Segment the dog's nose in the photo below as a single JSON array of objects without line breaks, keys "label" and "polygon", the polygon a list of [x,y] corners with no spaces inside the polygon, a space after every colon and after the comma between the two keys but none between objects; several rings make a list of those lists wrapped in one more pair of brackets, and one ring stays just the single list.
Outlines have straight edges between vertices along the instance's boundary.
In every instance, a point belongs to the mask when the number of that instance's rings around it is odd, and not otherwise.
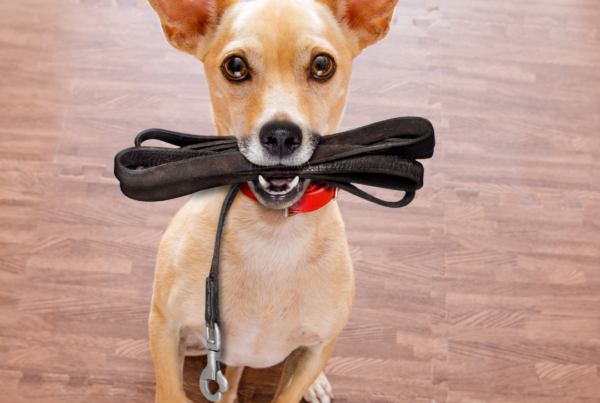
[{"label": "dog's nose", "polygon": [[260,130],[259,137],[261,144],[267,149],[269,153],[280,157],[281,158],[291,154],[297,149],[299,148],[302,142],[302,132],[300,127],[295,123],[288,121],[273,121],[265,124]]}]

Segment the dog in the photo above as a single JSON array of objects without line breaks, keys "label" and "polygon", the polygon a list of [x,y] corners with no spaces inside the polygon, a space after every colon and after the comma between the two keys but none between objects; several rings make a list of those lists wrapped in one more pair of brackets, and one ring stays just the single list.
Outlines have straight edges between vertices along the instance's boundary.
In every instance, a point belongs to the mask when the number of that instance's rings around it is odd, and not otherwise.
[{"label": "dog", "polygon": [[[213,119],[218,136],[235,136],[242,154],[254,164],[295,166],[308,163],[320,137],[337,132],[347,99],[353,59],[365,49],[387,35],[397,0],[262,0],[240,3],[235,0],[149,0],[159,17],[164,34],[171,45],[203,61],[211,99]],[[222,338],[221,361],[227,365],[225,374],[231,386],[223,396],[223,402],[235,402],[244,366],[263,368],[285,361],[283,373],[273,402],[330,402],[334,395],[323,370],[350,315],[354,296],[354,274],[342,218],[336,202],[332,201],[316,211],[285,217],[281,210],[293,205],[302,197],[311,181],[297,178],[261,178],[247,183],[258,201],[238,193],[229,213],[223,235],[220,266],[220,303]],[[188,402],[182,387],[183,356],[205,352],[205,281],[210,269],[219,214],[228,187],[198,192],[173,218],[160,244],[157,260],[149,325],[151,350],[156,372],[156,401],[160,403]]]}]

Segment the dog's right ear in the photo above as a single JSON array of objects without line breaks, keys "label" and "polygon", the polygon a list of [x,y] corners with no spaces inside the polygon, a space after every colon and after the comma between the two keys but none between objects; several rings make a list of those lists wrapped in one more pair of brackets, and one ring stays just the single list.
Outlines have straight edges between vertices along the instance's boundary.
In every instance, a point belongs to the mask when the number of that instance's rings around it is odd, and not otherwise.
[{"label": "dog's right ear", "polygon": [[238,3],[238,0],[149,0],[152,7],[159,15],[163,31],[169,43],[177,49],[196,56],[197,55],[198,47],[206,36],[211,30],[215,29],[225,11],[232,5]]},{"label": "dog's right ear", "polygon": [[371,45],[384,38],[389,31],[395,6],[399,0],[315,0],[324,4],[329,8],[340,23],[346,24],[357,38],[359,47],[361,50]]}]

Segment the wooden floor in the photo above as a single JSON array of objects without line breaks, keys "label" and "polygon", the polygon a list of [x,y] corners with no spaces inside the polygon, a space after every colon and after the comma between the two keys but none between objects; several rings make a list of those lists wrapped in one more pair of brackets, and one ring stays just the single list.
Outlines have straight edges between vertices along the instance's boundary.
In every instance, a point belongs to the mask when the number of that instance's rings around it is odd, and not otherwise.
[{"label": "wooden floor", "polygon": [[[434,158],[426,163],[425,186],[411,206],[394,212],[343,194],[340,201],[356,271],[356,299],[351,317],[325,370],[334,387],[337,402],[506,402],[521,403],[600,402],[600,2],[596,0],[400,0],[389,37],[356,59],[343,129],[397,116],[414,115],[432,119],[439,140]],[[111,172],[114,153],[133,144],[134,135],[144,128],[159,127],[202,134],[213,134],[207,89],[201,63],[168,47],[146,0],[5,0],[0,2],[0,401],[5,402],[154,402],[155,379],[148,343],[147,323],[156,250],[167,223],[186,199],[146,204],[124,198]],[[278,379],[280,367],[244,372],[239,402],[268,402]],[[185,388],[195,402],[203,401],[196,387],[203,360],[186,361]]]}]

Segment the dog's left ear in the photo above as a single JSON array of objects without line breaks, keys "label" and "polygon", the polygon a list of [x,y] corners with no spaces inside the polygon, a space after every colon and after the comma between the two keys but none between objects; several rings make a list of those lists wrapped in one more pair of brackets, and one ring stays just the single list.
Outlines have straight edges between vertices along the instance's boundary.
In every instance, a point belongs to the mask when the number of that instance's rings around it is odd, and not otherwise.
[{"label": "dog's left ear", "polygon": [[315,0],[328,6],[340,23],[347,24],[351,30],[358,37],[359,46],[361,50],[377,42],[385,37],[389,30],[395,6],[399,0]]},{"label": "dog's left ear", "polygon": [[193,55],[197,57],[198,48],[211,30],[215,29],[226,10],[232,5],[238,3],[238,0],[149,0],[150,4],[160,17],[162,28],[166,38],[171,45],[177,49]]}]

